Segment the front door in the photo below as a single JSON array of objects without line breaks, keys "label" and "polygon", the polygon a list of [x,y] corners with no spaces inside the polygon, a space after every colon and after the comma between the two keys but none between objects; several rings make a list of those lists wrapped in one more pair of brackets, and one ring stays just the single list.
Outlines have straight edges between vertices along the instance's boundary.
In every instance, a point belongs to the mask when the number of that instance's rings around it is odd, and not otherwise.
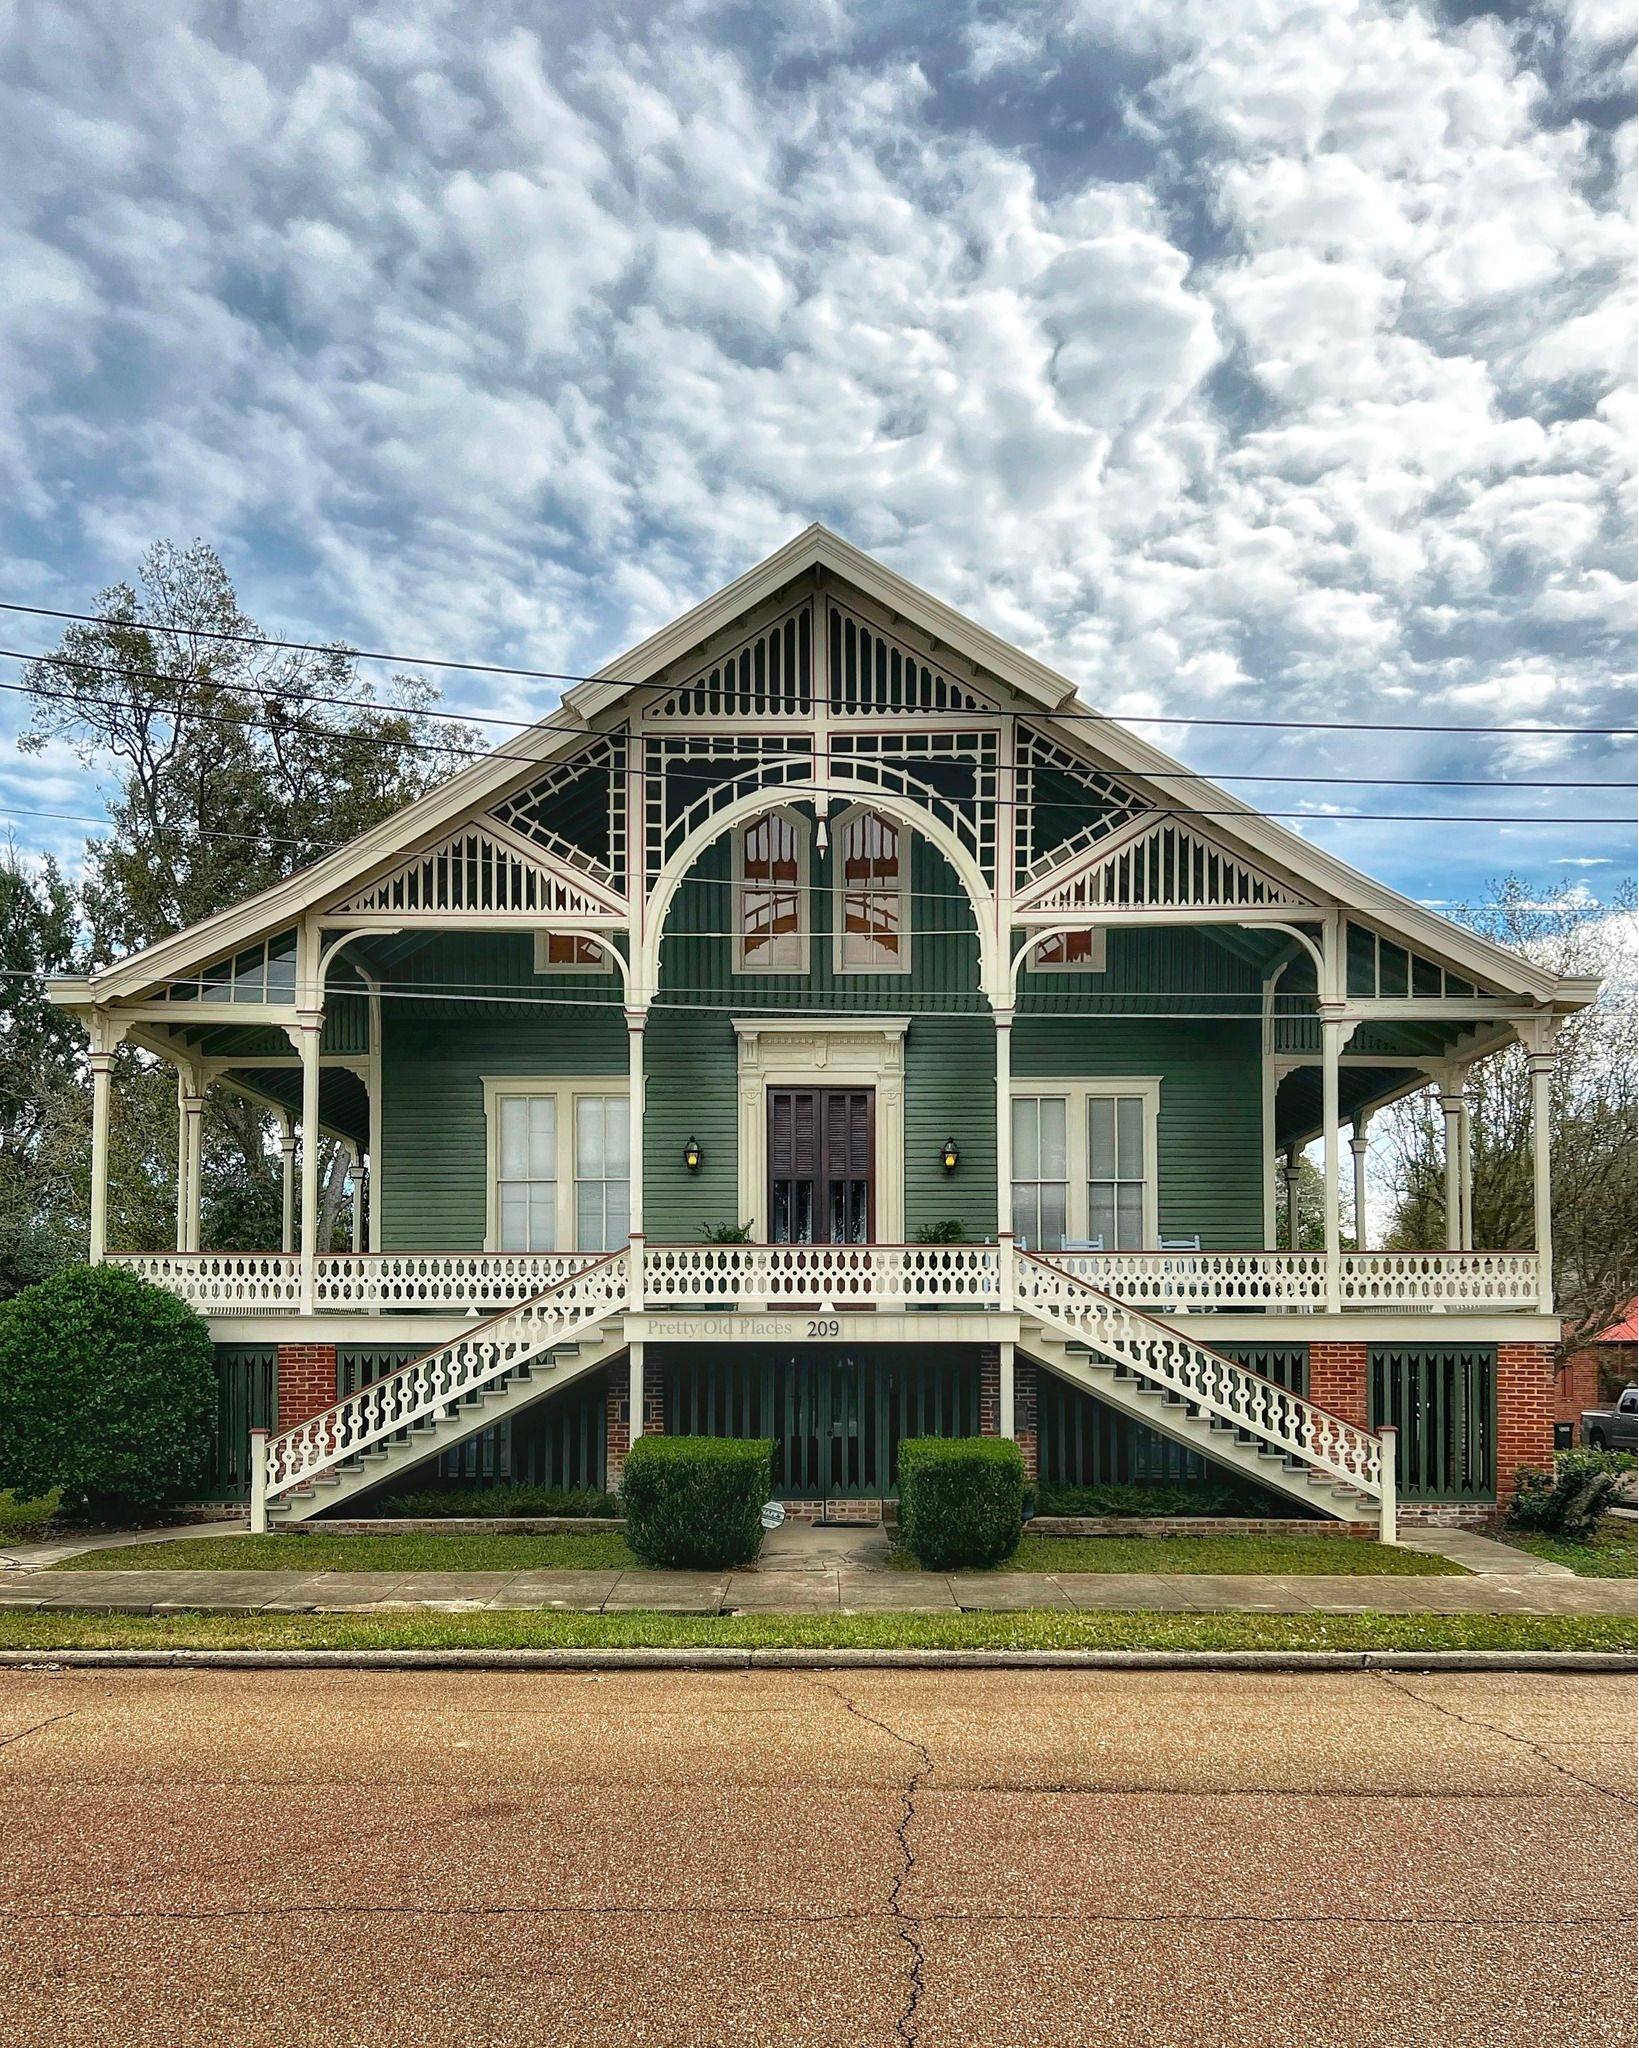
[{"label": "front door", "polygon": [[874,1238],[874,1089],[774,1088],[768,1090],[769,1240],[775,1243],[866,1244]]}]

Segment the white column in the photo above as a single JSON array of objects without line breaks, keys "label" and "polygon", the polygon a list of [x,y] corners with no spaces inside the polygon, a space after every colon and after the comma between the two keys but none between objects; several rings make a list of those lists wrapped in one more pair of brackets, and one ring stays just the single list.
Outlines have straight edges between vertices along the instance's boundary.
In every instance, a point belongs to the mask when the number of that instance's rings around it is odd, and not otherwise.
[{"label": "white column", "polygon": [[1367,1161],[1369,1146],[1367,1115],[1362,1113],[1355,1116],[1350,1144],[1353,1169],[1353,1201],[1356,1248],[1360,1252],[1367,1248]]},{"label": "white column", "polygon": [[175,1247],[180,1254],[188,1249],[187,1236],[189,1163],[188,1144],[188,1123],[186,1112],[187,1081],[184,1071],[179,1068],[177,1074],[177,1151],[176,1184]]},{"label": "white column", "polygon": [[1345,1028],[1341,1020],[1322,1016],[1323,1081],[1324,1217],[1328,1308],[1335,1313],[1340,1306],[1341,1293],[1340,1240],[1340,1154],[1339,1089],[1340,1057]]},{"label": "white column", "polygon": [[638,1339],[629,1344],[629,1377],[628,1400],[629,1418],[628,1445],[634,1444],[642,1434],[644,1425],[645,1347],[644,1340]]},{"label": "white column", "polygon": [[1012,1008],[995,1009],[995,1142],[997,1185],[997,1231],[999,1254],[1000,1307],[1010,1309],[1013,1304],[1013,1262],[1012,1195],[1011,1032],[1014,1015]]},{"label": "white column", "polygon": [[302,1061],[300,1248],[302,1263],[302,1312],[313,1313],[319,1208],[320,1103],[320,1054],[324,1017],[322,1009],[300,1011],[298,1025],[291,1033]]},{"label": "white column", "polygon": [[1528,1062],[1531,1080],[1534,1218],[1534,1241],[1538,1259],[1539,1307],[1544,1314],[1554,1313],[1554,1291],[1551,1202],[1552,1084],[1557,1055],[1547,1050],[1531,1052]]},{"label": "white column", "polygon": [[91,1051],[89,1058],[92,1086],[92,1145],[88,1256],[91,1263],[99,1263],[105,1258],[107,1246],[107,1192],[111,1077],[115,1051],[110,1048]]},{"label": "white column", "polygon": [[205,1097],[202,1092],[189,1092],[182,1101],[185,1114],[187,1165],[187,1198],[185,1220],[185,1252],[198,1253],[201,1245],[200,1221],[202,1178],[202,1134]]},{"label": "white column", "polygon": [[288,1255],[295,1250],[295,1184],[297,1144],[294,1125],[290,1116],[282,1114],[278,1118],[281,1161],[281,1251]]},{"label": "white column", "polygon": [[350,1162],[350,1176],[352,1184],[351,1205],[351,1250],[354,1255],[360,1254],[364,1247],[364,1204],[365,1198],[363,1164],[358,1145],[350,1145],[348,1149]]},{"label": "white column", "polygon": [[1015,1382],[1015,1346],[1013,1340],[1005,1340],[1000,1344],[999,1387],[999,1434],[1006,1439],[1016,1437]]},{"label": "white column", "polygon": [[1460,1205],[1462,1249],[1469,1250],[1474,1248],[1473,1197],[1472,1119],[1470,1104],[1464,1096],[1460,1125],[1461,1200]]},{"label": "white column", "polygon": [[1296,1251],[1300,1246],[1298,1206],[1298,1193],[1301,1174],[1301,1154],[1296,1147],[1287,1150],[1283,1173],[1287,1197],[1287,1248]]},{"label": "white column", "polygon": [[1439,1099],[1444,1121],[1445,1158],[1444,1167],[1445,1248],[1452,1251],[1460,1249],[1462,1240],[1461,1133],[1463,1098],[1461,1091],[1449,1076],[1442,1081]]},{"label": "white column", "polygon": [[628,1299],[631,1310],[640,1311],[643,1304],[643,1271],[645,1251],[644,1211],[644,1139],[645,1077],[644,1056],[647,1006],[629,1006],[625,1012],[628,1032],[629,1176],[629,1256]]},{"label": "white column", "polygon": [[368,1087],[368,1139],[367,1148],[368,1244],[372,1254],[383,1249],[381,1218],[381,1172],[383,1156],[383,1069],[380,995],[372,982],[368,1003],[370,1053]]}]

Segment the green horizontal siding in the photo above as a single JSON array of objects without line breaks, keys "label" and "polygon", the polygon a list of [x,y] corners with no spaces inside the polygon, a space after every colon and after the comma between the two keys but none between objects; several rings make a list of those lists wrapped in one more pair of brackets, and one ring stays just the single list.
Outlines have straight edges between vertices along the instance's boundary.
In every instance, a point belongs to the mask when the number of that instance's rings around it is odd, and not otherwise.
[{"label": "green horizontal siding", "polygon": [[[656,1242],[697,1243],[706,1224],[739,1224],[738,1169],[737,1042],[728,1012],[705,1014],[655,1010],[646,1032],[645,1231]],[[692,1176],[681,1163],[685,1142],[692,1137],[702,1146],[702,1165]]]},{"label": "green horizontal siding", "polygon": [[[968,1018],[915,1018],[908,1028],[905,1045],[904,1127],[905,1139],[905,1235],[912,1240],[920,1228],[949,1219],[961,1221],[971,1241],[993,1240],[996,1234],[995,1029],[988,1016]],[[960,1160],[955,1173],[946,1175],[939,1156],[946,1138],[956,1141]]]},{"label": "green horizontal siding", "polygon": [[381,1194],[384,1250],[482,1251],[485,1233],[487,1150],[482,1081],[487,1075],[606,1076],[624,1086],[627,1072],[626,1033],[622,1011],[582,1005],[520,1013],[493,1011],[473,1004],[461,1018],[423,1017],[407,1003],[384,1019]]},{"label": "green horizontal siding", "polygon": [[1160,1228],[1163,1235],[1200,1235],[1204,1248],[1256,1248],[1262,1241],[1262,1165],[1260,1041],[1257,1025],[1237,1022],[1148,1021],[1118,1017],[1021,1016],[1015,1027],[1012,1060],[1015,1082],[1161,1076],[1158,1159]]}]

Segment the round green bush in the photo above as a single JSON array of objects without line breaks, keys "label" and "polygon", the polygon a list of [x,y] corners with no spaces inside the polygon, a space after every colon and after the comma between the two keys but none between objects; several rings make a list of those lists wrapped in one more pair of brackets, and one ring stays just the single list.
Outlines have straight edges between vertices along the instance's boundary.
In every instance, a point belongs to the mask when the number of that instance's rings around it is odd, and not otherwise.
[{"label": "round green bush", "polygon": [[925,1569],[943,1571],[994,1567],[1016,1550],[1022,1531],[1026,1484],[1019,1444],[1005,1437],[905,1439],[899,1446],[899,1522],[902,1539]]},{"label": "round green bush", "polygon": [[106,1520],[124,1520],[153,1514],[197,1494],[206,1477],[217,1396],[213,1348],[204,1321],[178,1298],[114,1266],[68,1268],[0,1305],[0,1482],[22,1498],[60,1490],[62,1513]]},{"label": "round green bush", "polygon": [[629,1450],[621,1483],[629,1546],[644,1565],[657,1568],[720,1569],[752,1563],[762,1544],[761,1510],[771,1493],[773,1446],[769,1440],[644,1435]]}]

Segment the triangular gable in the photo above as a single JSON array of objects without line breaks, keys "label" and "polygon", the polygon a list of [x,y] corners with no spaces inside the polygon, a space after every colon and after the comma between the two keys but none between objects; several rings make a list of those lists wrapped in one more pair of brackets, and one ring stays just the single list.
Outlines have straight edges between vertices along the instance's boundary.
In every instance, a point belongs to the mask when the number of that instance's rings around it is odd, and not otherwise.
[{"label": "triangular gable", "polygon": [[619,905],[588,889],[585,880],[544,853],[519,846],[510,836],[474,823],[406,859],[348,899],[327,907],[333,916],[465,915],[532,920],[582,920],[605,924],[624,915]]},{"label": "triangular gable", "polygon": [[1178,818],[1160,818],[1125,833],[1117,844],[1099,848],[1042,877],[1016,900],[1015,911],[1027,922],[1049,913],[1087,913],[1103,910],[1273,910],[1315,907],[1311,899]]}]

